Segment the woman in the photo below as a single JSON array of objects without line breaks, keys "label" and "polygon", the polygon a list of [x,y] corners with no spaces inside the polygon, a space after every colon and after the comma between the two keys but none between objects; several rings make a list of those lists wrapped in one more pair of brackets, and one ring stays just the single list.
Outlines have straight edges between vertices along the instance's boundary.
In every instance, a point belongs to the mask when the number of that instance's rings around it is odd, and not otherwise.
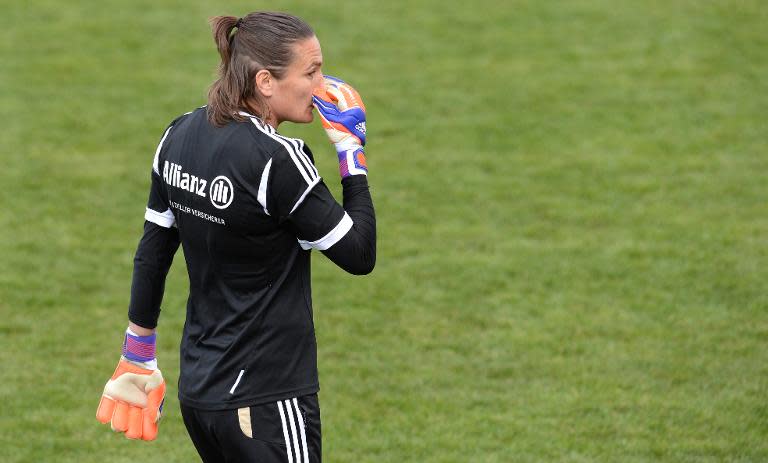
[{"label": "woman", "polygon": [[[357,275],[371,272],[375,262],[375,215],[368,188],[363,146],[365,142],[365,109],[356,91],[341,80],[322,76],[322,51],[313,30],[300,19],[287,14],[259,12],[241,18],[219,17],[212,19],[213,33],[221,58],[218,80],[210,88],[207,106],[180,116],[165,130],[154,157],[144,232],[136,253],[127,328],[120,364],[104,389],[96,418],[135,439],[154,440],[166,386],[155,361],[156,327],[167,273],[179,244],[183,246],[190,284],[186,321],[182,338],[179,395],[184,423],[203,461],[321,462],[320,421],[315,339],[310,288],[310,249],[320,250],[341,268]],[[337,149],[343,188],[343,207],[335,201],[315,168],[311,151],[302,140],[282,136],[276,130],[283,121],[306,123],[313,121],[313,105],[321,116],[324,128]]]}]

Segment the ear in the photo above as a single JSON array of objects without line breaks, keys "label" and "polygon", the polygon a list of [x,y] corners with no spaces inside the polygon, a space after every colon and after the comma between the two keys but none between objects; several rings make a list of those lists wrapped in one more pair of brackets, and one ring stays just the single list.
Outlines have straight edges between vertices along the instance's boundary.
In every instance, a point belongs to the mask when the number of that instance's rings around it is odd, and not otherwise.
[{"label": "ear", "polygon": [[265,69],[261,69],[255,76],[255,82],[256,90],[263,96],[267,98],[272,96],[274,90],[274,86],[275,80],[271,73]]}]

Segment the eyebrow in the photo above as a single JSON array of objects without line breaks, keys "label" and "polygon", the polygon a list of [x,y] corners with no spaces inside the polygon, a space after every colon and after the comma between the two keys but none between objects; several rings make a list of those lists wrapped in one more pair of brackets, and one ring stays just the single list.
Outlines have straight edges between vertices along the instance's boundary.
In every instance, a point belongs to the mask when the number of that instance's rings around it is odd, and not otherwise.
[{"label": "eyebrow", "polygon": [[322,61],[321,61],[317,60],[319,61],[314,61],[306,68],[308,69],[315,68],[313,67],[318,67],[322,66]]}]

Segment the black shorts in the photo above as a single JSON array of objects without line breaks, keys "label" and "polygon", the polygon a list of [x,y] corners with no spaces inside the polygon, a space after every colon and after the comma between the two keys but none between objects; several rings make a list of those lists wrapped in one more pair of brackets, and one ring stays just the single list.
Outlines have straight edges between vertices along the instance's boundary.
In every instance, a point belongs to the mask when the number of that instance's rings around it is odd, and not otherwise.
[{"label": "black shorts", "polygon": [[258,462],[263,463],[321,463],[321,429],[319,403],[316,394],[306,396],[231,410],[220,410],[216,411],[202,410],[181,405],[181,411],[186,428],[203,462],[210,463]]}]

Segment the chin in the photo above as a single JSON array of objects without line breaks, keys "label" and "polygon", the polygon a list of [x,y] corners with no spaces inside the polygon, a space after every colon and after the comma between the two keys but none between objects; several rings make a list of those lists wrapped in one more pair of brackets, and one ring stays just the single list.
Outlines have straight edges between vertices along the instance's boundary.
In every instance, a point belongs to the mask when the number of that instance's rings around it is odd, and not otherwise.
[{"label": "chin", "polygon": [[292,120],[292,122],[297,123],[311,123],[314,119],[314,115],[311,111],[309,113],[296,118]]}]

